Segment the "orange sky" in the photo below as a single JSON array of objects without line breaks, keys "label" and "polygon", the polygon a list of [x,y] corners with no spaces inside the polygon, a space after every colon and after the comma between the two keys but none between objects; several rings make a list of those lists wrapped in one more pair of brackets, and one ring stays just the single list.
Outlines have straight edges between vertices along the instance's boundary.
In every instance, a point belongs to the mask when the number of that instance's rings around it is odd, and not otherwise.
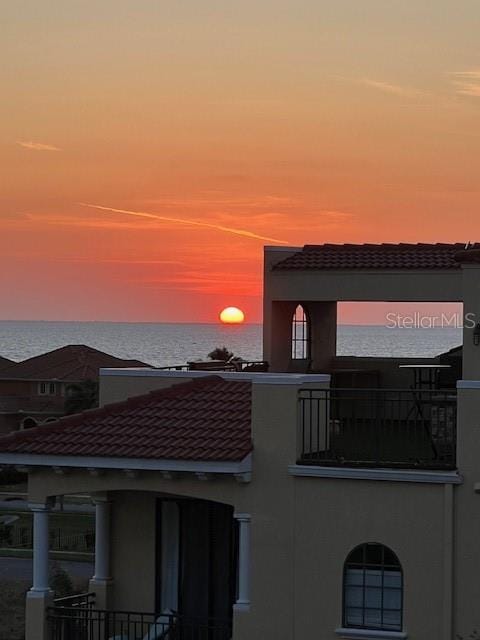
[{"label": "orange sky", "polygon": [[1,319],[77,319],[171,321],[215,321],[219,309],[230,304],[243,308],[249,321],[261,321],[262,244],[289,243],[480,240],[480,48],[478,42],[480,7],[478,0],[406,2],[402,0],[255,0],[185,0],[169,3],[147,0],[49,0],[17,0],[2,6],[0,133],[0,273]]}]

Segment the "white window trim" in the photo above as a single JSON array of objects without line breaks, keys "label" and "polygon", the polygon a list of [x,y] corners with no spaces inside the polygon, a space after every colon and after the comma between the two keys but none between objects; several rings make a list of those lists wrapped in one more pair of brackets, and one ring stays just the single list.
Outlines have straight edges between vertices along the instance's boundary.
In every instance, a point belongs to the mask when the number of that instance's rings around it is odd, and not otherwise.
[{"label": "white window trim", "polygon": [[408,638],[407,632],[395,632],[380,630],[361,629],[340,627],[335,630],[335,632],[339,637],[348,639],[377,640],[402,640]]}]

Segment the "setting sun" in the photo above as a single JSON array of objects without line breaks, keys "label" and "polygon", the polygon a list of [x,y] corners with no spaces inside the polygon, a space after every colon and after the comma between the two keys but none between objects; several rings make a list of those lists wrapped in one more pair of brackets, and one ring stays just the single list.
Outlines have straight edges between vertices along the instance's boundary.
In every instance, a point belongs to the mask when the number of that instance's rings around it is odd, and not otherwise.
[{"label": "setting sun", "polygon": [[245,316],[243,312],[239,309],[235,307],[228,307],[222,310],[219,316],[222,323],[229,324],[240,324],[244,322]]}]

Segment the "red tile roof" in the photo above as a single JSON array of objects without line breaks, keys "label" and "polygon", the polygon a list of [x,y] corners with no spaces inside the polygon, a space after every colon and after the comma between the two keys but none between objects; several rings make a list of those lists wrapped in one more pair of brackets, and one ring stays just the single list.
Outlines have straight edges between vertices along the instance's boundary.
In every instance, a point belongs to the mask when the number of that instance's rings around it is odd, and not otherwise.
[{"label": "red tile roof", "polygon": [[0,365],[0,379],[54,380],[77,381],[88,379],[97,379],[99,375],[99,369],[111,367],[148,367],[149,365],[137,360],[124,360],[85,345],[68,345],[17,363],[8,362],[5,367]]},{"label": "red tile roof", "polygon": [[110,457],[207,461],[241,461],[252,450],[251,431],[251,382],[226,380],[216,376],[208,376],[136,397],[121,402],[60,419],[55,422],[26,431],[13,433],[0,438],[0,453],[10,453],[68,456]]},{"label": "red tile roof", "polygon": [[[465,243],[454,243],[451,244],[342,244],[306,245],[302,250],[274,265],[273,270],[338,270],[361,269],[401,270],[405,269],[432,270],[459,269],[461,264],[455,260],[456,254],[465,250]],[[469,248],[479,248],[480,244],[469,245]]]}]

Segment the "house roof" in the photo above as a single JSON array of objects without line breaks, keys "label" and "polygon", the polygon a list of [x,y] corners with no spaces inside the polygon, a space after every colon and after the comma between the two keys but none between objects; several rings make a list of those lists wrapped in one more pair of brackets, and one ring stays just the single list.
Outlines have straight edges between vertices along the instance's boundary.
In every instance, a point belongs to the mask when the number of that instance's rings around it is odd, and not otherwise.
[{"label": "house roof", "polygon": [[13,361],[6,358],[2,356],[0,356],[0,369],[10,365],[13,364]]},{"label": "house roof", "polygon": [[401,270],[409,269],[422,270],[442,270],[459,269],[461,265],[456,259],[457,254],[463,255],[473,253],[480,248],[480,244],[469,245],[467,252],[465,243],[439,244],[402,244],[342,244],[307,245],[301,250],[274,265],[273,270],[339,270],[362,269]]},{"label": "house roof", "polygon": [[124,360],[85,345],[68,345],[20,362],[10,362],[3,367],[0,362],[0,379],[54,380],[75,381],[98,378],[100,368],[117,367],[148,367],[149,365],[137,360]]},{"label": "house roof", "polygon": [[30,454],[48,456],[61,456],[158,459],[209,461],[241,461],[252,451],[251,428],[251,382],[228,380],[215,376],[208,376],[158,390],[117,403],[64,418],[46,425],[26,431],[16,432],[0,438],[0,453]]}]

